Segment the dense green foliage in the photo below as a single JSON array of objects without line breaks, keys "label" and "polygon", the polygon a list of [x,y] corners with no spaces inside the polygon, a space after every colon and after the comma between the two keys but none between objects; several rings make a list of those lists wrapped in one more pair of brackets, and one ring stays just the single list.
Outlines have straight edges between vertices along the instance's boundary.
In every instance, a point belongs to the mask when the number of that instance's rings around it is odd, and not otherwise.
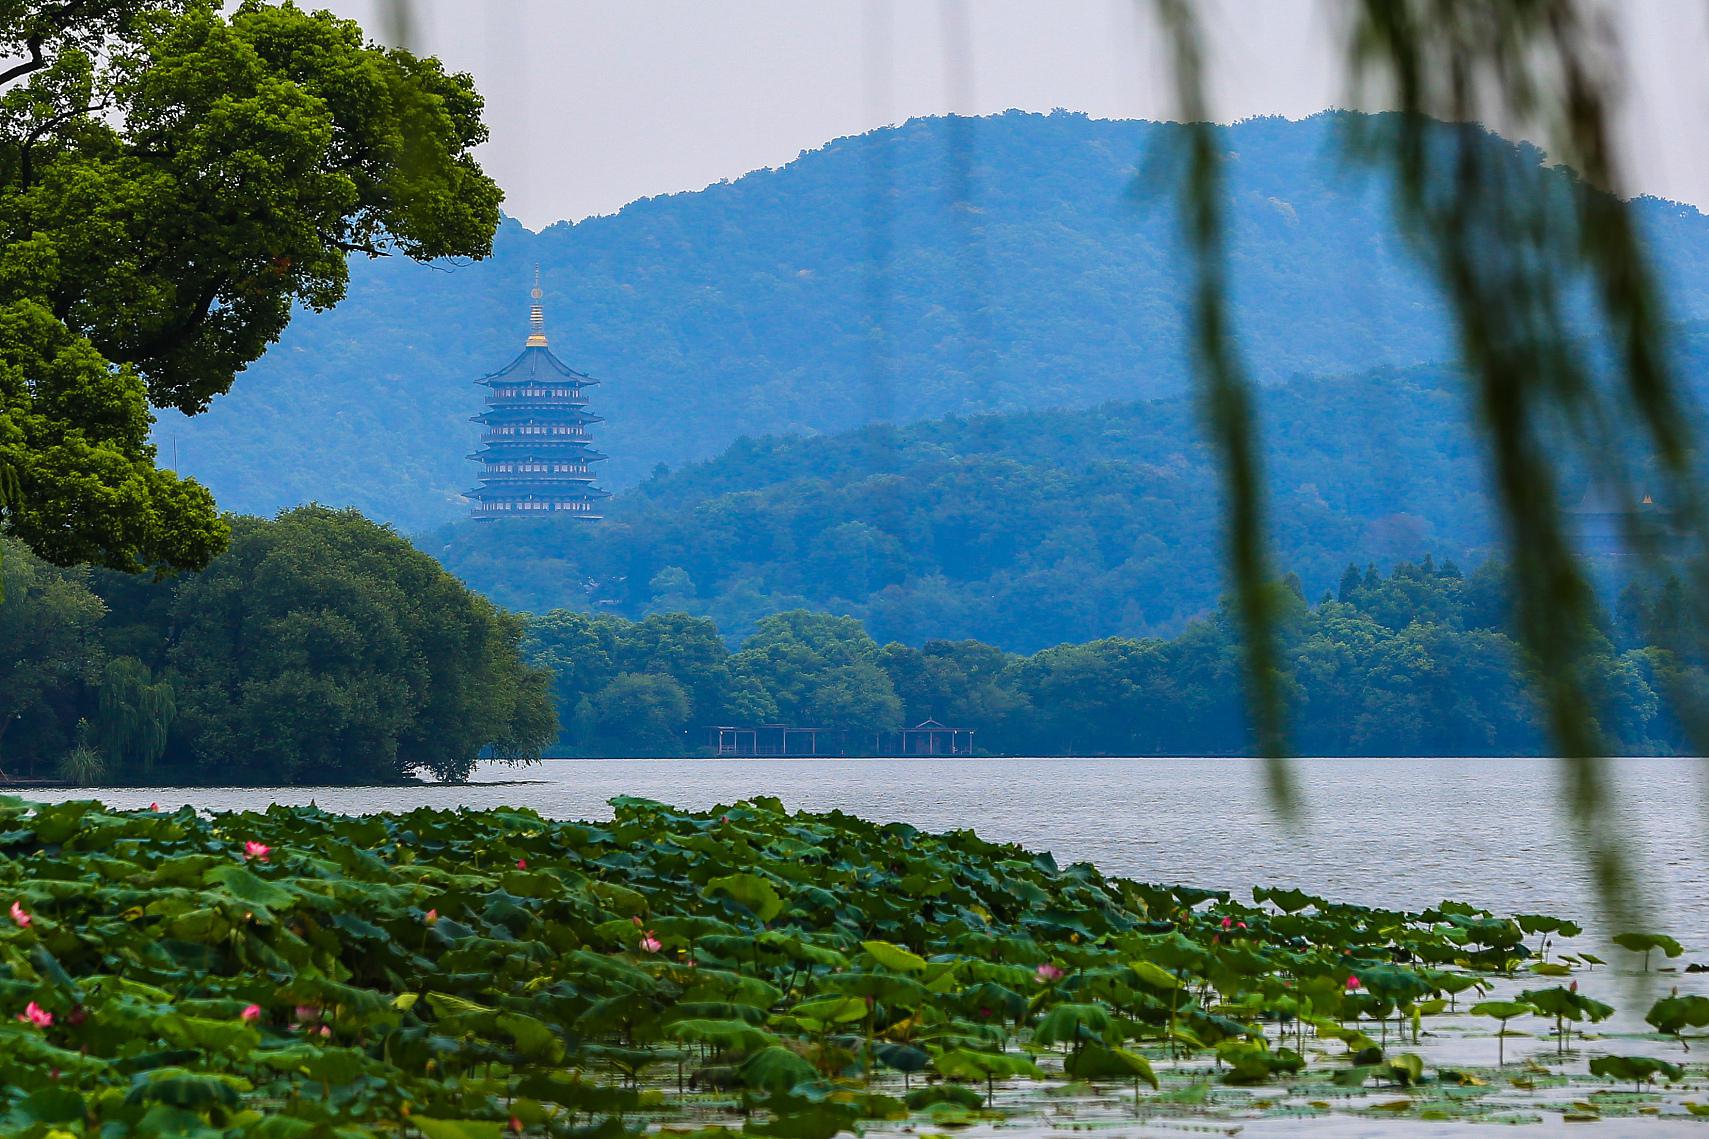
[{"label": "dense green foliage", "polygon": [[16,774],[61,775],[81,784],[102,781],[286,784],[396,780],[421,771],[443,779],[464,779],[479,756],[512,761],[533,758],[554,733],[545,672],[523,666],[518,652],[522,622],[473,594],[394,533],[353,513],[305,506],[272,520],[236,519],[230,547],[203,572],[158,582],[107,571],[55,570],[12,541],[4,547],[0,637],[17,655],[0,674],[0,766]]},{"label": "dense green foliage", "polygon": [[121,568],[204,565],[227,537],[206,488],[156,468],[149,404],[193,413],[205,408],[283,332],[295,306],[326,310],[346,291],[348,254],[394,252],[421,259],[488,252],[500,193],[469,155],[486,134],[469,77],[444,74],[437,62],[368,45],[354,22],[249,0],[228,14],[209,0],[83,3],[13,0],[0,9],[0,47],[17,61],[0,79],[0,522],[55,562],[91,561]]},{"label": "dense green foliage", "polygon": [[[662,613],[637,621],[556,611],[531,619],[524,650],[530,661],[553,669],[565,751],[594,755],[672,755],[699,749],[706,725],[780,722],[845,730],[851,750],[868,752],[875,734],[929,719],[976,730],[981,751],[1013,754],[1225,754],[1251,751],[1237,623],[1224,607],[1170,639],[1110,637],[1017,656],[978,641],[941,639],[881,645],[851,618],[796,611],[766,617],[736,651],[727,651],[712,621]],[[1399,564],[1389,576],[1348,566],[1336,592],[1309,606],[1295,579],[1276,587],[1293,748],[1316,755],[1508,755],[1537,753],[1547,747],[1521,655],[1507,632],[1510,606],[1501,572],[1489,565],[1470,576],[1429,561]],[[1605,622],[1600,645],[1584,666],[1600,697],[1596,712],[1613,748],[1626,755],[1687,748],[1677,709],[1709,689],[1705,663],[1680,637],[1681,587],[1672,581],[1657,589],[1629,588]]]},{"label": "dense green foliage", "polygon": [[[1344,1101],[1373,1079],[1391,1086],[1486,1083],[1403,1050],[1422,1024],[1451,1019],[1451,999],[1516,969],[1570,973],[1575,957],[1539,963],[1526,936],[1569,926],[1534,914],[1509,919],[1450,902],[1417,914],[1333,903],[1296,890],[1255,889],[1251,906],[1210,890],[1145,885],[960,832],[940,836],[840,815],[787,814],[772,800],[686,813],[640,800],[618,800],[609,825],[557,822],[523,810],[341,817],[310,808],[272,808],[264,814],[121,813],[87,802],[38,807],[0,803],[0,1045],[0,1125],[11,1136],[369,1136],[414,1128],[429,1139],[497,1139],[503,1133],[622,1138],[656,1121],[780,1139],[827,1139],[866,1120],[917,1117],[923,1129],[1005,1118],[990,1096],[997,1082],[1063,1079],[1192,1094],[1182,1111],[1205,1112],[1213,1078],[1227,1086],[1336,1081]],[[1505,1019],[1557,1016],[1568,1006],[1541,988],[1507,1004]],[[1627,1056],[1608,1073],[1629,1080],[1633,1063],[1667,1063]],[[1169,1098],[1128,1104],[1167,1113]]]},{"label": "dense green foliage", "polygon": [[[233,508],[263,514],[306,500],[348,504],[414,531],[460,515],[473,477],[475,378],[502,365],[521,345],[532,265],[542,264],[553,351],[606,382],[595,393],[604,476],[612,489],[635,483],[655,466],[711,457],[742,435],[841,432],[875,420],[897,423],[1005,409],[1076,407],[1181,393],[1190,387],[1185,314],[1193,272],[1162,156],[1180,127],[1016,112],[994,117],[921,119],[830,144],[785,166],[530,235],[513,222],[502,226],[491,262],[430,268],[395,260],[357,267],[349,300],[332,313],[298,320],[246,384],[198,420],[163,424],[183,463]],[[1227,150],[1236,333],[1255,376],[1264,383],[1455,358],[1448,311],[1393,221],[1392,196],[1383,176],[1344,158],[1338,113],[1298,122],[1258,119],[1217,130]],[[1654,245],[1677,319],[1709,317],[1709,222],[1689,207],[1641,199],[1632,212]],[[1049,421],[1034,438],[1039,458],[1062,449]]]}]

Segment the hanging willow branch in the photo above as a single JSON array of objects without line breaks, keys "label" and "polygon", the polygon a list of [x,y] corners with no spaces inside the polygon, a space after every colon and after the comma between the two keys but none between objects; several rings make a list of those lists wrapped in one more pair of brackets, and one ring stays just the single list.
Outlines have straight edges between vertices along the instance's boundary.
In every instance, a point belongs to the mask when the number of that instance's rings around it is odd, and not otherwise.
[{"label": "hanging willow branch", "polygon": [[1251,386],[1241,364],[1231,331],[1227,300],[1225,225],[1222,210],[1222,173],[1215,128],[1210,122],[1204,87],[1204,45],[1197,20],[1186,0],[1159,0],[1159,11],[1172,46],[1177,95],[1185,124],[1185,166],[1182,181],[1182,211],[1196,256],[1196,278],[1192,302],[1193,344],[1203,384],[1203,410],[1219,453],[1228,511],[1227,544],[1243,638],[1251,715],[1273,802],[1286,819],[1297,816],[1298,799],[1290,768],[1286,765],[1281,676],[1275,634],[1275,592],[1268,587],[1263,495]]},{"label": "hanging willow branch", "polygon": [[[1634,473],[1643,469],[1664,482],[1688,535],[1702,535],[1703,508],[1692,477],[1693,445],[1678,383],[1669,369],[1664,305],[1626,202],[1608,124],[1619,72],[1608,49],[1613,37],[1578,0],[1359,0],[1343,8],[1349,71],[1357,96],[1377,95],[1400,112],[1357,123],[1353,151],[1394,174],[1397,215],[1439,283],[1454,319],[1511,558],[1516,637],[1529,659],[1550,735],[1564,766],[1567,815],[1579,832],[1609,918],[1631,926],[1641,909],[1610,814],[1605,740],[1596,715],[1607,703],[1585,662],[1600,640],[1596,594],[1563,524],[1560,495],[1572,471],[1587,472],[1592,484],[1635,517]],[[1194,157],[1184,182],[1200,279],[1194,307],[1211,432],[1224,454],[1231,549],[1261,724],[1276,723],[1275,689],[1258,670],[1273,660],[1264,594],[1260,500],[1248,386],[1231,359],[1217,154],[1206,104],[1205,47],[1196,9],[1184,0],[1154,0],[1172,51],[1177,90]],[[1518,127],[1543,137],[1554,169],[1478,125],[1490,122]],[[1626,537],[1637,566],[1654,566],[1663,555],[1651,536],[1633,524]],[[1286,780],[1272,776],[1280,807],[1292,809]],[[1690,589],[1701,629],[1707,588]],[[1281,755],[1280,742],[1259,734],[1266,755]],[[1703,711],[1687,709],[1686,723],[1702,728]]]}]

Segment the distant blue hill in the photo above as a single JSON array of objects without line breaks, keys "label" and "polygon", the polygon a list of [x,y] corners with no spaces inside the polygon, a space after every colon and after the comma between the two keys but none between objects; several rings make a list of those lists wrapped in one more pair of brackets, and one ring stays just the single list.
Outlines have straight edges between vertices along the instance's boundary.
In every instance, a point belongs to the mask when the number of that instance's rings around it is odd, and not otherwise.
[{"label": "distant blue hill", "polygon": [[[1092,405],[1176,394],[1188,383],[1183,310],[1191,271],[1160,161],[1177,126],[1012,112],[988,118],[928,118],[834,142],[787,165],[703,189],[635,202],[617,214],[531,233],[508,220],[487,263],[421,266],[395,259],[354,265],[349,298],[330,313],[299,315],[281,342],[203,417],[165,417],[157,434],[167,460],[208,483],[226,508],[263,514],[305,500],[351,505],[414,532],[460,516],[473,477],[475,377],[502,366],[522,343],[532,265],[542,265],[552,346],[565,361],[606,381],[595,393],[607,487],[634,485],[656,467],[716,456],[741,435],[837,433],[871,422],[909,423],[953,414]],[[1441,302],[1394,226],[1385,182],[1342,154],[1339,113],[1304,120],[1256,119],[1221,130],[1229,162],[1236,329],[1255,377],[1266,382],[1444,360],[1454,353]],[[1709,318],[1709,219],[1688,208],[1649,199],[1636,206],[1655,244],[1677,318]],[[1045,417],[1031,445],[1044,457],[1058,444]]]}]

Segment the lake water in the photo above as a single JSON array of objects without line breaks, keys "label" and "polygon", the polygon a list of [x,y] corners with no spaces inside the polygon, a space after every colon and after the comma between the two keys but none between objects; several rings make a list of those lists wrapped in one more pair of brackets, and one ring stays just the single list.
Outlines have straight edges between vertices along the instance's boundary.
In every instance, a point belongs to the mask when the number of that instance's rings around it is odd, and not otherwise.
[{"label": "lake water", "polygon": [[[609,819],[611,797],[632,794],[697,809],[756,795],[777,795],[790,809],[839,809],[877,820],[903,820],[929,831],[971,827],[984,837],[1053,852],[1060,862],[1091,860],[1107,873],[1243,891],[1255,884],[1292,885],[1338,900],[1420,908],[1451,897],[1505,913],[1540,912],[1569,916],[1593,928],[1598,908],[1584,861],[1559,809],[1558,764],[1546,759],[1309,759],[1292,761],[1306,810],[1295,826],[1279,821],[1264,791],[1262,764],[1248,759],[959,758],[955,759],[787,759],[553,760],[527,769],[483,768],[473,784],[374,788],[197,788],[95,792],[117,807],[190,804],[212,810],[263,809],[270,803],[314,803],[345,813],[435,807],[528,806],[551,818]],[[1695,955],[1709,956],[1709,760],[1623,759],[1610,764],[1617,815],[1657,926],[1675,934]]]}]

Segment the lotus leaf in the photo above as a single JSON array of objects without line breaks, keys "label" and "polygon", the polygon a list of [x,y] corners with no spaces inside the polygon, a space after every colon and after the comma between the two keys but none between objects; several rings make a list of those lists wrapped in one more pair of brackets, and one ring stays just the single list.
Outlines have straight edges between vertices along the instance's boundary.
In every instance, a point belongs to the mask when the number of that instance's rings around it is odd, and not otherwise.
[{"label": "lotus leaf", "polygon": [[901,972],[919,972],[926,970],[927,964],[925,959],[912,952],[884,941],[867,940],[861,943],[863,949],[876,961],[885,968]]},{"label": "lotus leaf", "polygon": [[168,1042],[183,1047],[218,1053],[237,1058],[246,1056],[261,1044],[259,1034],[251,1027],[238,1019],[220,1020],[172,1014],[157,1019],[155,1025],[157,1030]]},{"label": "lotus leaf", "polygon": [[776,1044],[776,1037],[742,1020],[683,1019],[673,1021],[661,1027],[658,1032],[665,1039],[706,1043],[721,1048],[752,1052]]},{"label": "lotus leaf", "polygon": [[1415,1085],[1423,1079],[1424,1064],[1421,1057],[1413,1053],[1404,1053],[1400,1055],[1387,1058],[1386,1063],[1387,1074],[1394,1082],[1407,1086]]},{"label": "lotus leaf", "polygon": [[863,1019],[868,1015],[869,1005],[865,998],[853,996],[833,996],[798,1003],[791,1011],[791,1015],[825,1024],[849,1023]]},{"label": "lotus leaf", "polygon": [[758,1091],[776,1094],[785,1093],[801,1083],[817,1078],[818,1074],[808,1062],[792,1050],[773,1044],[753,1054],[741,1067],[741,1080],[744,1086]]},{"label": "lotus leaf", "polygon": [[1217,1054],[1228,1069],[1223,1076],[1223,1082],[1237,1084],[1258,1083],[1266,1081],[1279,1073],[1294,1073],[1304,1067],[1304,1058],[1297,1052],[1288,1048],[1271,1049],[1262,1042],[1242,1039],[1226,1041],[1216,1047]]},{"label": "lotus leaf", "polygon": [[1672,1080],[1680,1079],[1684,1073],[1682,1068],[1667,1062],[1647,1057],[1621,1056],[1599,1056],[1591,1059],[1589,1069],[1592,1075],[1621,1080],[1631,1080],[1637,1085],[1653,1081],[1658,1074]]},{"label": "lotus leaf", "polygon": [[1183,987],[1181,980],[1173,973],[1149,961],[1137,961],[1131,963],[1131,967],[1142,983],[1167,991],[1175,990]]},{"label": "lotus leaf", "polygon": [[1009,1053],[991,1053],[957,1049],[932,1058],[932,1067],[944,1078],[958,1080],[989,1080],[995,1078],[1025,1077],[1033,1079],[1044,1079],[1045,1075],[1034,1062],[1025,1057]]},{"label": "lotus leaf", "polygon": [[1648,972],[1651,953],[1659,948],[1668,959],[1680,957],[1684,951],[1683,946],[1673,938],[1665,934],[1628,932],[1615,935],[1612,940],[1621,947],[1644,955],[1644,971]]},{"label": "lotus leaf", "polygon": [[1036,1043],[1047,1045],[1066,1043],[1079,1043],[1088,1039],[1103,1038],[1111,1029],[1113,1021],[1109,1011],[1100,1004],[1064,1003],[1051,1008],[1034,1027],[1033,1038]]},{"label": "lotus leaf", "polygon": [[738,873],[712,879],[704,889],[707,896],[723,893],[753,912],[762,923],[769,923],[782,911],[784,903],[775,886],[764,878],[752,873]]},{"label": "lotus leaf", "polygon": [[911,1045],[884,1042],[877,1044],[874,1049],[874,1055],[879,1062],[894,1070],[909,1073],[921,1071],[929,1064],[930,1057],[927,1052]]},{"label": "lotus leaf", "polygon": [[1090,1081],[1105,1078],[1142,1081],[1157,1090],[1159,1083],[1150,1061],[1138,1054],[1122,1048],[1108,1048],[1089,1044],[1065,1060],[1064,1071],[1073,1078]]},{"label": "lotus leaf", "polygon": [[425,1139],[502,1139],[505,1126],[502,1122],[477,1120],[437,1119],[420,1115],[413,1115],[410,1120],[411,1124],[421,1131]]},{"label": "lotus leaf", "polygon": [[1709,1026],[1709,998],[1696,995],[1676,995],[1657,1000],[1645,1017],[1646,1022],[1655,1027],[1658,1031],[1680,1037],[1686,1027],[1699,1028]]}]

